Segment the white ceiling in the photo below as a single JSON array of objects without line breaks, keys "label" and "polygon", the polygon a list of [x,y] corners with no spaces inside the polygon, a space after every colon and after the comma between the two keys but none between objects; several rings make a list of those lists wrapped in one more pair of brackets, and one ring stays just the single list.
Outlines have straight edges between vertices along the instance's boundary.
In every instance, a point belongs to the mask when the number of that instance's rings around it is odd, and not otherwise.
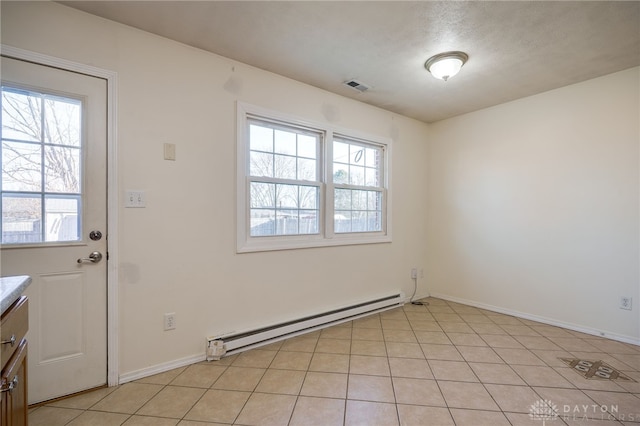
[{"label": "white ceiling", "polygon": [[[327,90],[427,122],[443,119],[640,65],[640,1],[579,1],[575,2],[513,1],[508,2],[402,1],[254,1],[61,1],[65,5],[132,26]],[[447,82],[434,79],[424,68],[424,63],[431,55],[450,50],[460,50],[469,54],[469,60],[460,73]],[[359,93],[341,83],[354,78],[372,87],[366,93]]]}]

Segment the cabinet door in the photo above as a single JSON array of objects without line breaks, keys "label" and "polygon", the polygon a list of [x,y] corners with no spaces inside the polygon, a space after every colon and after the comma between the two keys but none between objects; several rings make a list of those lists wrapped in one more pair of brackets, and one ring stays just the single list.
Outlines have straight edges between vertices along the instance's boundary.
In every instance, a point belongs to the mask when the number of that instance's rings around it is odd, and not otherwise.
[{"label": "cabinet door", "polygon": [[3,426],[8,425],[9,423],[7,414],[8,410],[7,401],[8,403],[7,393],[3,391],[0,395],[1,395],[0,408],[0,424]]},{"label": "cabinet door", "polygon": [[2,316],[0,321],[0,337],[3,342],[11,342],[0,345],[0,360],[4,362],[10,360],[13,354],[17,352],[20,343],[25,336],[28,330],[28,298],[22,295]]},{"label": "cabinet door", "polygon": [[27,349],[27,341],[23,339],[18,349],[12,358],[7,364],[5,369],[2,373],[2,415],[0,416],[2,420],[2,426],[26,426],[28,413],[27,398],[27,369],[26,365]]}]

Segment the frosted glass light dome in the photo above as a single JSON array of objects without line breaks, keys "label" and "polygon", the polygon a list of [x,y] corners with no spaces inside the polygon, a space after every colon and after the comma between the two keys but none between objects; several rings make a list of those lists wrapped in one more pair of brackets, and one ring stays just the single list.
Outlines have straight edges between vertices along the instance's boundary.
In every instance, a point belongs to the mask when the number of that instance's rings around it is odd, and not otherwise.
[{"label": "frosted glass light dome", "polygon": [[428,59],[425,64],[425,68],[436,78],[446,81],[457,74],[468,59],[468,56],[463,52],[446,52],[434,56]]}]

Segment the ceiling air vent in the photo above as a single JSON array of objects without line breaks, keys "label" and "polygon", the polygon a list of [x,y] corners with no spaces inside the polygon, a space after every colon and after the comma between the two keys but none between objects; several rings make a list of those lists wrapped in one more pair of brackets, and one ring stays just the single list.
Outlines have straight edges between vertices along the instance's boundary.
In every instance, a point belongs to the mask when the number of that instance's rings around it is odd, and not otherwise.
[{"label": "ceiling air vent", "polygon": [[370,86],[356,80],[349,80],[342,83],[345,85],[361,93],[362,93],[370,89]]}]

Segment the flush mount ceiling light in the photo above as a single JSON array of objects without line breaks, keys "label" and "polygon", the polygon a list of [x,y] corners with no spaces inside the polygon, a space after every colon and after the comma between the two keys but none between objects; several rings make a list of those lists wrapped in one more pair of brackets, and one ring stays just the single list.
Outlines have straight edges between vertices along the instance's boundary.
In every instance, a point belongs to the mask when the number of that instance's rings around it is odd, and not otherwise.
[{"label": "flush mount ceiling light", "polygon": [[425,68],[436,78],[446,81],[450,78],[457,74],[468,59],[468,55],[466,53],[458,51],[451,51],[438,54],[428,59],[425,64]]}]

